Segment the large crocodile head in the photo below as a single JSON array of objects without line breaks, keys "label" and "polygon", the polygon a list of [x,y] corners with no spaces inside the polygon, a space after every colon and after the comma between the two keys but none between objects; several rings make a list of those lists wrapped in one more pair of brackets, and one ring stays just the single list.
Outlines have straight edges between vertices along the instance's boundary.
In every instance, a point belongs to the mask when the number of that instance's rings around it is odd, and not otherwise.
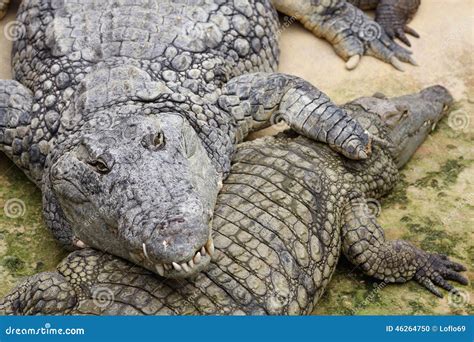
[{"label": "large crocodile head", "polygon": [[[447,112],[453,101],[452,97],[446,88],[438,85],[423,89],[421,92],[400,97],[388,98],[378,93],[372,97],[362,97],[348,104],[347,107],[353,109],[359,106],[363,109],[360,113],[372,113],[382,121],[389,139],[391,146],[388,146],[392,156],[398,168],[403,167],[423,142],[434,129],[436,125]],[[364,123],[362,118],[359,118],[357,113],[352,113],[361,123],[365,127],[370,126],[370,123]]]},{"label": "large crocodile head", "polygon": [[210,261],[213,248],[211,233],[211,222],[220,180],[215,168],[196,133],[185,118],[175,113],[152,113],[148,115],[137,113],[120,116],[120,105],[94,113],[94,117],[81,130],[81,136],[73,146],[59,157],[51,167],[50,178],[53,191],[77,239],[83,244],[120,256],[164,276],[174,278],[189,276],[204,269]]}]

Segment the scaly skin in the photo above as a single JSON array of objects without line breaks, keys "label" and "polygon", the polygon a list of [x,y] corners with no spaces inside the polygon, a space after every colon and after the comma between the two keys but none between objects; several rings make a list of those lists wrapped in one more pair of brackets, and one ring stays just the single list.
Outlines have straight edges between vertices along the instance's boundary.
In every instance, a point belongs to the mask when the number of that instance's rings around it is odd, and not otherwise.
[{"label": "scaly skin", "polygon": [[[167,277],[186,277],[201,271],[210,261],[210,257],[202,257],[201,263],[188,271],[186,266],[202,248],[212,249],[211,220],[218,191],[229,170],[235,147],[250,131],[270,123],[275,115],[285,110],[285,118],[292,128],[312,139],[328,143],[335,150],[352,159],[365,159],[371,154],[371,137],[352,119],[312,85],[297,77],[277,73],[278,49],[277,37],[278,25],[277,14],[270,1],[226,1],[198,0],[193,6],[187,1],[151,1],[138,5],[127,3],[118,6],[116,1],[31,1],[22,1],[17,18],[18,36],[13,48],[12,60],[14,80],[0,81],[0,149],[42,189],[45,222],[56,237],[68,248],[90,246],[129,260]],[[349,4],[330,0],[324,5],[310,6],[320,17],[318,23],[332,42],[340,25],[358,29],[360,25],[377,25]],[[382,35],[378,44],[376,39],[366,46],[364,52],[384,55],[405,53],[392,43],[383,45],[386,36]],[[287,13],[296,13],[298,9],[286,8]],[[327,14],[342,8],[342,12],[332,15]],[[283,5],[275,0],[277,8]]]},{"label": "scaly skin", "polygon": [[419,38],[418,33],[406,25],[413,17],[421,3],[421,0],[348,0],[348,2],[355,6],[364,10],[376,10],[376,20],[383,28],[388,35],[392,38],[397,37],[408,46],[412,46],[405,33],[408,33],[415,37]]},{"label": "scaly skin", "polygon": [[[231,171],[218,198],[214,219],[215,257],[209,268],[192,279],[181,280],[163,279],[137,266],[108,254],[90,249],[73,252],[59,265],[56,272],[41,273],[27,279],[0,302],[0,314],[91,314],[95,315],[154,314],[309,314],[321,296],[336,266],[341,249],[347,258],[366,273],[386,282],[403,282],[414,279],[435,293],[441,295],[432,282],[450,291],[454,287],[445,281],[451,279],[466,285],[467,280],[459,274],[464,268],[443,256],[425,252],[405,241],[387,241],[366,205],[366,198],[378,198],[389,192],[399,177],[394,158],[400,153],[389,147],[375,146],[371,157],[363,162],[349,161],[322,144],[288,133],[244,143],[239,146]],[[363,98],[346,105],[346,109],[377,138],[394,136],[394,144],[418,145],[431,130],[431,125],[440,119],[452,100],[446,89],[433,87],[414,95],[393,99]],[[396,134],[404,126],[411,132],[403,137]],[[416,127],[410,116],[423,117]],[[388,125],[383,125],[380,116]]]}]

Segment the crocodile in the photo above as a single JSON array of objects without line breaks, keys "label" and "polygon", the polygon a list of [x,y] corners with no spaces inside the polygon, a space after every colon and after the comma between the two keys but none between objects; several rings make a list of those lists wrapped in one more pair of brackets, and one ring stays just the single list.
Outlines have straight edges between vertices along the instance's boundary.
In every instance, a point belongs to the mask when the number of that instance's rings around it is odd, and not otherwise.
[{"label": "crocodile", "polygon": [[[325,143],[349,159],[363,160],[370,156],[372,145],[377,143],[358,123],[315,87],[301,78],[276,72],[278,57],[278,18],[276,9],[296,16],[317,35],[327,38],[352,67],[362,54],[373,55],[396,66],[402,61],[411,62],[410,54],[391,40],[375,22],[345,1],[326,1],[322,3],[283,1],[218,0],[118,2],[113,0],[66,1],[42,1],[29,0],[21,3],[17,16],[12,58],[13,80],[0,80],[0,149],[41,189],[44,220],[54,235],[67,249],[93,247],[126,259],[167,277],[186,277],[203,270],[209,263],[213,248],[211,225],[217,194],[229,172],[236,145],[251,132],[283,119],[298,133]],[[196,259],[202,261],[189,270],[187,265]]]},{"label": "crocodile", "polygon": [[366,10],[376,10],[375,20],[380,24],[388,35],[392,38],[397,38],[407,45],[412,46],[406,35],[407,33],[419,39],[419,34],[407,25],[417,11],[421,3],[421,0],[348,0],[348,2],[359,8]]},{"label": "crocodile", "polygon": [[[347,0],[348,3],[363,10],[376,10],[376,14],[375,21],[379,23],[388,35],[392,38],[398,38],[410,47],[411,45],[405,34],[408,33],[418,38],[420,37],[417,32],[406,25],[409,20],[411,20],[420,5],[421,0]],[[6,15],[10,0],[0,0],[0,19]]]},{"label": "crocodile", "polygon": [[390,99],[382,96],[361,98],[347,104],[343,107],[377,138],[390,138],[398,148],[388,145],[375,146],[370,159],[355,161],[342,157],[325,145],[290,132],[246,142],[239,145],[230,173],[218,197],[213,228],[216,251],[209,268],[190,279],[165,279],[134,264],[103,252],[88,248],[73,252],[60,263],[55,272],[45,272],[27,278],[0,302],[0,313],[5,315],[60,314],[110,315],[199,314],[227,315],[232,314],[307,314],[311,312],[331,278],[341,253],[361,271],[386,283],[401,283],[413,279],[437,295],[443,296],[437,286],[450,291],[457,291],[447,280],[467,284],[467,280],[459,273],[466,268],[443,255],[426,252],[403,240],[388,241],[367,203],[388,193],[397,181],[398,171],[408,160],[450,106],[452,99],[445,87],[433,86],[418,93]]}]

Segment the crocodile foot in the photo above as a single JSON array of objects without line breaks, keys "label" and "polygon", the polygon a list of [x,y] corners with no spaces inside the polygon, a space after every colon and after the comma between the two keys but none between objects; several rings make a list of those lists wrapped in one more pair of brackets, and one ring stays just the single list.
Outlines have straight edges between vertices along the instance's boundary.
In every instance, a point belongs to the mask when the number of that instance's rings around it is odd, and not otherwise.
[{"label": "crocodile foot", "polygon": [[420,4],[420,0],[382,0],[377,7],[376,14],[376,20],[384,29],[388,36],[392,38],[392,39],[397,38],[410,47],[411,45],[405,33],[409,34],[419,39],[419,34],[414,30],[407,26],[407,24],[416,12]]},{"label": "crocodile foot", "polygon": [[447,256],[440,254],[433,254],[419,250],[420,256],[420,264],[414,277],[416,281],[425,287],[434,294],[439,297],[444,297],[436,286],[438,286],[450,292],[457,291],[454,286],[447,282],[447,280],[452,280],[464,285],[468,285],[468,280],[463,276],[458,273],[461,272],[466,271],[466,268],[461,264],[451,261]]}]

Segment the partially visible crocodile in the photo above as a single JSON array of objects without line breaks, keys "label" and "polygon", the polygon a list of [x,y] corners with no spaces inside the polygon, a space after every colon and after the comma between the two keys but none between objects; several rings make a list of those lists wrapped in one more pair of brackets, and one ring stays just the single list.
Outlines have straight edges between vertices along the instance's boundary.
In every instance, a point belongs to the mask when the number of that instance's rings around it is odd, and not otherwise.
[{"label": "partially visible crocodile", "polygon": [[213,247],[210,237],[210,225],[217,194],[229,170],[235,146],[251,131],[268,125],[275,112],[281,113],[293,129],[310,138],[327,143],[335,150],[352,159],[366,159],[371,153],[371,137],[361,126],[315,87],[300,78],[275,72],[278,58],[278,18],[274,6],[289,15],[293,14],[315,33],[333,42],[336,50],[352,66],[365,54],[370,54],[398,66],[402,61],[411,62],[409,53],[394,43],[376,23],[345,1],[291,1],[221,0],[117,2],[113,0],[55,1],[22,1],[17,18],[18,32],[22,33],[14,43],[12,60],[14,80],[0,81],[0,149],[42,189],[45,222],[56,237],[68,248],[90,246],[130,260],[168,277],[184,277],[200,271],[209,263]]},{"label": "partially visible crocodile", "polygon": [[396,37],[409,46],[411,45],[405,33],[407,33],[415,37],[420,38],[417,32],[406,25],[412,18],[420,6],[421,0],[348,0],[348,2],[364,10],[376,10],[376,15],[375,19],[383,28],[388,35],[392,38]]},{"label": "partially visible crocodile", "polygon": [[403,240],[388,241],[366,203],[368,198],[378,198],[388,192],[397,180],[397,167],[402,167],[444,114],[453,99],[444,88],[435,85],[416,94],[390,99],[376,97],[362,98],[345,105],[345,109],[376,137],[390,139],[400,148],[395,150],[387,146],[375,146],[371,158],[361,162],[348,160],[322,144],[288,133],[244,143],[239,146],[231,171],[218,198],[214,222],[216,255],[208,270],[200,273],[193,279],[173,280],[159,277],[135,265],[106,253],[87,248],[70,254],[58,267],[57,271],[38,274],[27,279],[0,302],[0,314],[243,314],[309,314],[326,287],[336,266],[341,250],[350,261],[366,274],[389,283],[415,280],[440,297],[438,286],[449,291],[456,291],[447,279],[466,285],[467,281],[459,272],[466,269],[442,255],[426,252]]}]

